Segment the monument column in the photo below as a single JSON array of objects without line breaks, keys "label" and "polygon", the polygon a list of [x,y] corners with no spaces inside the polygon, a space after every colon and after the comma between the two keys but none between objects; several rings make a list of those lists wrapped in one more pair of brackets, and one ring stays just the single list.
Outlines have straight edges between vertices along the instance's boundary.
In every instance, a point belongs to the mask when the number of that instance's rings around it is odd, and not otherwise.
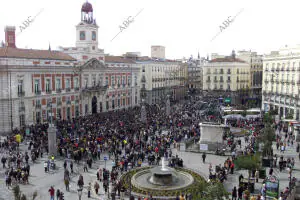
[{"label": "monument column", "polygon": [[50,120],[49,127],[47,133],[48,131],[48,146],[49,154],[52,155],[56,156],[57,155],[57,151],[56,136],[56,128],[53,123],[53,114],[52,105],[52,101],[49,102],[50,110],[49,114],[50,116]]}]

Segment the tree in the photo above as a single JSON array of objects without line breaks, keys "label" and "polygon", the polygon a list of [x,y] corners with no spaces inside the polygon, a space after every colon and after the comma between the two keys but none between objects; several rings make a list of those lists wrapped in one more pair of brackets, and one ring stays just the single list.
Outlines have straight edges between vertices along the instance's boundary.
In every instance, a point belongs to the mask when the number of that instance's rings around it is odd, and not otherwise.
[{"label": "tree", "polygon": [[[16,200],[27,200],[27,196],[21,192],[19,185],[15,185],[17,186],[13,187],[13,192],[15,199]],[[37,196],[37,191],[35,191],[32,196],[32,200],[35,200]]]},{"label": "tree", "polygon": [[248,155],[238,156],[236,160],[234,162],[235,166],[237,170],[248,170],[248,182],[250,182],[251,172],[253,170],[259,169],[261,166],[261,161],[260,156],[259,154],[255,154],[253,155]]},{"label": "tree", "polygon": [[265,127],[261,135],[258,139],[258,142],[264,144],[263,149],[262,156],[264,157],[273,156],[273,153],[272,142],[275,141],[275,132],[274,128],[272,128],[270,123],[266,123],[265,126]]},{"label": "tree", "polygon": [[203,190],[200,194],[200,192],[196,195],[194,195],[192,199],[195,200],[200,200],[198,199],[207,200],[223,200],[225,196],[226,200],[227,198],[228,200],[229,194],[224,187],[224,186],[221,182],[217,181],[214,181],[207,186],[205,190]]},{"label": "tree", "polygon": [[267,113],[265,113],[263,121],[265,122],[263,123],[273,123],[273,116],[271,114]]}]

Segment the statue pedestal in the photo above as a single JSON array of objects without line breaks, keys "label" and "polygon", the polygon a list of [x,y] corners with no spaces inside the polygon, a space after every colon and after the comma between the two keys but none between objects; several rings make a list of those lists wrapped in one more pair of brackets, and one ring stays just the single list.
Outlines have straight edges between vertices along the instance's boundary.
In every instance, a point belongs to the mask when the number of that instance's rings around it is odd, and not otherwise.
[{"label": "statue pedestal", "polygon": [[56,133],[56,127],[52,125],[49,125],[48,132],[48,144],[49,154],[52,155],[56,156],[57,154],[57,148]]},{"label": "statue pedestal", "polygon": [[221,149],[223,145],[223,136],[225,125],[213,123],[200,123],[200,134],[201,134],[199,143],[200,145],[200,150],[209,151],[216,151],[217,148]]}]

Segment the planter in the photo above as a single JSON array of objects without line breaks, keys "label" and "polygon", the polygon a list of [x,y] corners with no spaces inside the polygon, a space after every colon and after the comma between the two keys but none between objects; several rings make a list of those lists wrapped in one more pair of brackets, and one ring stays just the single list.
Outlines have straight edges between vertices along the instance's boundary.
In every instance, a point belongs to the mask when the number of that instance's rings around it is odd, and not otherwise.
[{"label": "planter", "polygon": [[265,167],[271,167],[273,163],[273,159],[271,158],[262,158],[262,166]]},{"label": "planter", "polygon": [[265,179],[266,177],[266,170],[264,169],[260,170],[259,171],[259,178],[261,179]]}]

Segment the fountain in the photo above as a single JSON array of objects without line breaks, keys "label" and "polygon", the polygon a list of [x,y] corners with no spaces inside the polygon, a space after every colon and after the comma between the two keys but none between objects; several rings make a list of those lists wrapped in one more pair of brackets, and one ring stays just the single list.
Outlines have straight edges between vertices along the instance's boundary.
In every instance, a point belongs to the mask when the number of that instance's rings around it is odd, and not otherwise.
[{"label": "fountain", "polygon": [[132,176],[131,182],[134,187],[144,190],[176,190],[187,187],[192,184],[194,180],[193,176],[186,172],[174,169],[166,166],[164,157],[162,160],[162,165],[157,167],[145,169],[138,172]]}]

